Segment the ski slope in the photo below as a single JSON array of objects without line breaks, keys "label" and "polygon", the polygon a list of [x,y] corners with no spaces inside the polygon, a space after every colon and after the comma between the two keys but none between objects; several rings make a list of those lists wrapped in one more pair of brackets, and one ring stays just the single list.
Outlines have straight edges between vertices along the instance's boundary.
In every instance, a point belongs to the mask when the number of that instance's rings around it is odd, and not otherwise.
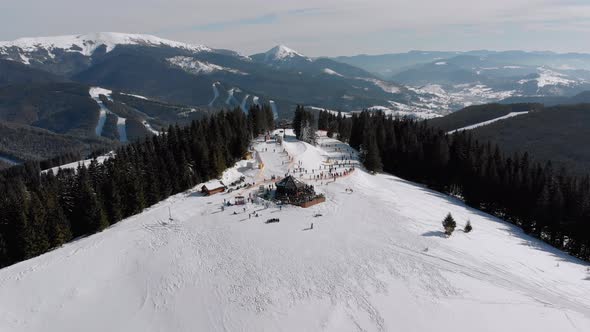
[{"label": "ski slope", "polygon": [[[245,213],[241,206],[221,208],[222,202],[250,193],[245,189],[206,197],[194,190],[173,197],[98,234],[78,240],[44,255],[0,270],[0,330],[13,331],[456,331],[590,331],[590,275],[588,265],[523,234],[519,229],[481,212],[467,207],[457,200],[390,175],[372,175],[358,169],[334,182],[316,181],[316,191],[326,194],[326,202],[308,209],[248,204]],[[328,158],[338,159],[349,154],[348,146],[323,136],[316,148],[287,136],[283,147],[260,141],[253,143],[257,156],[266,166],[261,170],[249,168],[244,160],[223,174],[225,185],[244,175],[249,183],[268,184],[272,175],[281,176],[301,165],[310,172],[327,163]],[[448,212],[453,213],[460,229],[469,218],[475,230],[467,234],[458,230],[449,238],[443,237],[441,221]],[[280,223],[264,224],[268,218],[280,218]],[[302,179],[311,183],[308,172]],[[247,218],[253,212],[260,216]]]},{"label": "ski slope", "polygon": [[451,134],[462,131],[467,130],[471,130],[480,127],[488,125],[495,122],[513,117],[521,115],[527,114],[530,112],[526,111],[522,111],[524,112],[511,112],[503,116],[493,119],[482,122],[468,126],[450,131],[446,134]]},{"label": "ski slope", "polygon": [[102,134],[104,126],[106,122],[106,116],[109,111],[108,109],[100,99],[99,97],[101,94],[110,97],[112,91],[97,87],[92,87],[88,90],[92,100],[93,98],[100,108],[99,113],[99,118],[97,124],[95,128],[95,134],[100,137]]},{"label": "ski slope", "polygon": [[212,106],[215,101],[216,101],[219,96],[219,91],[217,85],[217,84],[221,84],[218,82],[216,82],[212,84],[213,92],[214,92],[214,96],[213,98],[208,105],[208,106]]},{"label": "ski slope", "polygon": [[126,127],[126,118],[118,117],[117,120],[117,128],[119,139],[120,142],[124,143],[128,142]]}]

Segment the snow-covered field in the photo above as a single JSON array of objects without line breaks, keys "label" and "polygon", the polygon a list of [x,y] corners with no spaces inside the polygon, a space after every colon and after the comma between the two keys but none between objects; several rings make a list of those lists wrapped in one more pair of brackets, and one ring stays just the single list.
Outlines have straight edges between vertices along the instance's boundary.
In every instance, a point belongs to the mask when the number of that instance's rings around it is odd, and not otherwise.
[{"label": "snow-covered field", "polygon": [[[323,181],[315,182],[316,190],[325,194],[328,201],[308,209],[255,205],[220,208],[223,202],[248,193],[246,189],[205,197],[196,190],[175,196],[98,234],[78,240],[42,256],[0,270],[0,330],[11,331],[539,331],[590,331],[590,273],[588,265],[523,234],[519,229],[481,212],[466,207],[460,201],[390,175],[371,175],[358,168],[350,175],[329,183]],[[245,160],[225,172],[223,179],[226,184],[244,175],[247,181],[265,185],[273,174],[281,176],[299,164],[314,174],[330,157],[337,159],[350,153],[346,145],[324,137],[317,148],[287,137],[283,147],[258,141],[253,145],[265,166],[263,170],[248,168]],[[459,230],[449,238],[443,237],[441,221],[449,211],[454,215],[460,229],[469,218],[475,230],[467,234]],[[280,223],[264,224],[268,218],[280,218]],[[255,211],[260,217],[247,217]],[[283,148],[294,158],[291,162]],[[169,207],[173,220],[168,219]]]},{"label": "snow-covered field", "polygon": [[485,121],[475,124],[464,127],[448,132],[448,134],[453,134],[453,133],[465,130],[469,130],[488,125],[495,122],[513,117],[521,115],[527,114],[530,112],[526,111],[522,111],[524,112],[511,112],[506,115],[500,117]]}]

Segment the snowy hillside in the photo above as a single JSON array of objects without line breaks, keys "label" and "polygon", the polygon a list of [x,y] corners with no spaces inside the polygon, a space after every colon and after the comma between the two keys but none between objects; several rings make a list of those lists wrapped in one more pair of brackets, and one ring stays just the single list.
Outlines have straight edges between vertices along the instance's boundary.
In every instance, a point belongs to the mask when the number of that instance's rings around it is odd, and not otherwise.
[{"label": "snowy hillside", "polygon": [[301,58],[310,61],[310,59],[304,56],[295,50],[291,49],[284,45],[278,45],[265,53],[265,62],[287,61],[293,58]]},{"label": "snowy hillside", "polygon": [[[221,209],[223,201],[254,192],[246,189],[205,197],[196,191],[177,195],[98,234],[78,240],[42,256],[0,270],[0,326],[7,331],[384,331],[590,331],[590,272],[587,265],[525,235],[517,228],[464,205],[457,200],[389,175],[370,175],[358,168],[347,177],[339,178],[334,182],[315,181],[316,190],[326,195],[327,202],[307,209],[252,204]],[[287,137],[284,147],[293,160],[276,143],[255,142],[254,147],[265,166],[263,170],[251,169],[244,160],[223,174],[226,185],[245,175],[247,182],[268,185],[272,175],[282,176],[299,164],[314,174],[350,153],[347,146],[324,137],[317,148]],[[475,230],[467,234],[457,230],[450,239],[443,236],[440,222],[449,211],[454,215],[460,228],[470,219]],[[280,218],[280,223],[264,224],[268,218]],[[308,172],[302,179],[312,183]]]}]

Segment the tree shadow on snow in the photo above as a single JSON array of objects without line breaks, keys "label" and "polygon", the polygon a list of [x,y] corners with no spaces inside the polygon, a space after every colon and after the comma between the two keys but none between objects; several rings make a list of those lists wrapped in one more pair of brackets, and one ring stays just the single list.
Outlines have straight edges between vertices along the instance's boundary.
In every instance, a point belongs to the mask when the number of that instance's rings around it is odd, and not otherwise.
[{"label": "tree shadow on snow", "polygon": [[427,237],[437,237],[446,238],[446,236],[444,232],[440,231],[429,231],[424,233],[423,232],[422,236]]}]

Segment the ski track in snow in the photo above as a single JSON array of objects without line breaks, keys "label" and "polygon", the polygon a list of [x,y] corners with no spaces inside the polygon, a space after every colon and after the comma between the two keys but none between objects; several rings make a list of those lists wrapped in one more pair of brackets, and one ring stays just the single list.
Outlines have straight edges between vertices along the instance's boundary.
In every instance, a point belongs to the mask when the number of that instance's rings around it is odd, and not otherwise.
[{"label": "ski track in snow", "polygon": [[100,99],[99,97],[101,94],[107,96],[110,100],[110,96],[112,93],[112,91],[96,87],[90,87],[89,93],[92,99],[94,99],[100,108],[99,113],[99,118],[95,130],[95,134],[100,137],[102,134],[103,130],[106,120],[106,116],[109,111],[108,109]]},{"label": "ski track in snow", "polygon": [[269,101],[274,117],[275,120],[278,119],[279,115],[278,114],[278,109],[275,102],[272,100]]},{"label": "ski track in snow", "polygon": [[160,132],[154,129],[151,125],[147,120],[144,120],[143,123],[144,127],[152,133],[156,135],[160,135]]},{"label": "ski track in snow", "polygon": [[[515,227],[465,205],[453,198],[387,174],[370,175],[359,168],[350,175],[333,181],[311,181],[305,173],[302,178],[326,196],[326,202],[307,209],[257,205],[231,206],[221,210],[222,203],[258,190],[258,185],[271,183],[267,179],[290,172],[299,177],[294,165],[317,170],[319,165],[333,165],[326,158],[337,160],[348,155],[348,145],[321,135],[318,147],[302,143],[289,136],[282,147],[260,140],[253,144],[255,154],[264,164],[263,170],[247,168],[248,161],[241,161],[223,174],[222,180],[228,184],[245,175],[247,182],[258,182],[255,187],[206,197],[198,193],[199,187],[166,200],[97,234],[75,241],[41,256],[0,270],[0,326],[9,331],[297,331],[565,331],[590,331],[590,287],[588,265],[526,235]],[[442,235],[441,220],[449,211],[457,219],[458,229],[449,239]],[[459,230],[468,218],[475,228],[468,235]],[[264,224],[267,218],[280,218],[280,223]],[[248,218],[248,212],[257,212],[261,217]],[[282,152],[283,146],[293,159]]]},{"label": "ski track in snow", "polygon": [[23,163],[17,160],[4,155],[1,155],[0,153],[0,161],[2,161],[10,165],[19,165]]},{"label": "ski track in snow", "polygon": [[219,96],[219,91],[216,85],[220,83],[218,82],[214,82],[212,86],[214,94],[214,96],[210,103],[209,102],[208,106],[213,106],[213,104],[217,99]]},{"label": "ski track in snow", "polygon": [[[234,102],[236,105],[240,105],[240,102],[235,98],[234,93],[236,92],[237,88],[230,88],[232,89],[228,90],[228,96],[225,102],[225,104],[229,105],[230,107]],[[238,91],[239,93],[239,90]]]},{"label": "ski track in snow", "polygon": [[247,107],[246,109],[246,105],[248,98],[251,96],[248,94],[246,94],[242,101],[241,106],[240,106],[244,113],[247,113],[248,111]]},{"label": "ski track in snow", "polygon": [[118,117],[117,122],[117,128],[120,142],[126,143],[128,141],[126,129],[126,118]]},{"label": "ski track in snow", "polygon": [[100,108],[99,119],[96,127],[95,132],[97,136],[102,136],[103,129],[106,121],[107,114],[114,114],[117,118],[117,128],[119,136],[119,141],[123,143],[128,142],[126,128],[126,118],[119,117],[119,116],[109,110],[100,99],[100,94],[105,95],[112,102],[111,96],[112,92],[113,91],[97,87],[91,87],[89,91],[90,96],[96,101]]},{"label": "ski track in snow", "polygon": [[509,114],[493,119],[479,123],[461,128],[450,131],[446,134],[451,134],[465,130],[469,130],[488,125],[495,122],[513,117],[521,115],[527,114],[530,112],[526,111],[522,111],[524,112],[510,112]]}]

